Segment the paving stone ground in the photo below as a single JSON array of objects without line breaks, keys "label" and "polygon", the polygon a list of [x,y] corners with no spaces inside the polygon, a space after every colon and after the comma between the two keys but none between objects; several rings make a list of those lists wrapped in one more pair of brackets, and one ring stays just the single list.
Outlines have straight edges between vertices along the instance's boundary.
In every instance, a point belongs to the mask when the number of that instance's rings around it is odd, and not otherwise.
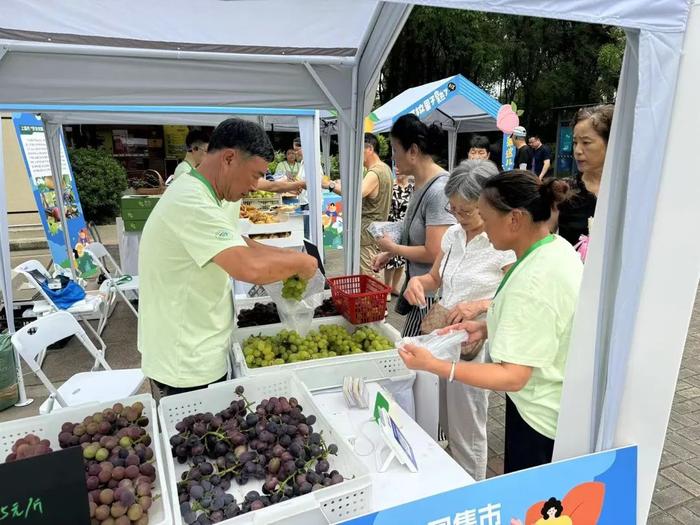
[{"label": "paving stone ground", "polygon": [[[674,401],[648,523],[654,525],[700,524],[700,302],[697,297],[691,321]],[[108,346],[107,359],[114,368],[129,368],[139,366],[140,360],[136,347],[136,322],[130,311],[120,304],[115,310],[103,335]],[[503,473],[503,461],[505,401],[501,393],[493,393],[490,397],[488,432],[489,446],[488,477]],[[57,386],[75,372],[89,370],[92,363],[75,343],[71,342],[62,350],[49,352],[43,369]],[[40,403],[46,398],[46,390],[32,374],[26,376],[28,394],[37,400],[29,407],[9,409],[0,413],[0,433],[3,421],[36,415]],[[342,251],[338,250],[327,254],[327,268],[330,275],[343,274]],[[48,259],[46,252],[12,253],[13,265],[28,258]],[[395,314],[390,306],[389,322],[400,329],[403,319]],[[76,369],[76,362],[85,364],[80,369]],[[116,255],[116,246],[108,247]]]}]

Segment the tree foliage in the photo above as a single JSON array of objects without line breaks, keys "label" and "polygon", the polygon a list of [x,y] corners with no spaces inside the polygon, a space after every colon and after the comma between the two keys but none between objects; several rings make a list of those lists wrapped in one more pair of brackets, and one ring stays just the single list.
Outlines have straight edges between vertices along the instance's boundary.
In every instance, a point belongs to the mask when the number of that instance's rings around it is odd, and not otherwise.
[{"label": "tree foliage", "polygon": [[477,12],[426,7],[415,7],[394,46],[383,69],[378,102],[383,104],[406,89],[460,73],[504,103],[515,101],[524,112],[520,122],[529,129],[538,131],[547,139],[554,141],[556,129],[556,107],[614,101],[625,42],[624,31],[611,27],[539,18],[533,12],[526,16],[495,15]]},{"label": "tree foliage", "polygon": [[86,220],[100,224],[108,222],[119,214],[120,202],[122,194],[127,187],[127,174],[123,166],[113,159],[110,153],[102,149],[82,148],[76,148],[69,151],[69,157],[80,197],[81,204]]}]

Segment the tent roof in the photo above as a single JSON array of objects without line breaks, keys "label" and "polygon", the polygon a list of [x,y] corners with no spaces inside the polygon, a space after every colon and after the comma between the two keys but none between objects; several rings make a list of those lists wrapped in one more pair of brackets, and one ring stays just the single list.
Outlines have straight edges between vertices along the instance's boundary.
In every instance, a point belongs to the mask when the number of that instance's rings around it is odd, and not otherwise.
[{"label": "tent roof", "polygon": [[[4,0],[0,5],[0,106],[16,103],[110,104],[129,105],[289,107],[349,111],[353,104],[353,69],[360,65],[379,23],[392,35],[408,8],[375,0],[308,0],[291,4],[286,0],[202,0],[194,6],[189,0],[171,0],[165,9],[162,3],[125,0],[116,3],[108,0],[54,0],[49,11],[42,0]],[[289,17],[304,22],[292,31],[274,29],[280,22]]]},{"label": "tent roof", "polygon": [[501,104],[487,93],[460,74],[406,90],[370,114],[370,121],[374,122],[373,132],[388,132],[395,121],[401,115],[412,112],[428,123],[439,123],[443,128],[461,131],[497,131],[496,117]]},{"label": "tent roof", "polygon": [[[169,0],[166,7],[163,3],[138,0],[54,0],[49,10],[42,0],[5,0],[0,5],[0,39],[59,44],[94,45],[114,47],[249,54],[354,57],[361,43],[369,21],[377,4],[377,0],[353,0],[351,8],[342,8],[343,1],[309,0],[293,3],[277,0],[201,0],[194,5],[190,0]],[[289,19],[304,22],[294,30],[274,30],[275,25]]]}]

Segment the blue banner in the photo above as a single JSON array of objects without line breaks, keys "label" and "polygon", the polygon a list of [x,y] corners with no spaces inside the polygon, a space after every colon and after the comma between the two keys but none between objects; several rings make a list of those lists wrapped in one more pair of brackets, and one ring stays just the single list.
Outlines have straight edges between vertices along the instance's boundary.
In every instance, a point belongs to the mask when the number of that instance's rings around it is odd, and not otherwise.
[{"label": "blue banner", "polygon": [[[41,120],[37,115],[26,113],[13,113],[12,117],[21,151],[53,261],[64,268],[69,268],[70,261],[65,243],[60,212],[58,206],[55,184],[51,170],[45,131]],[[91,277],[97,272],[88,255],[83,253],[84,248],[89,242],[88,232],[71,168],[67,161],[67,153],[62,134],[61,136],[61,186],[69,235],[71,244],[70,249],[75,250],[78,271],[84,277]]]},{"label": "blue banner", "polygon": [[429,113],[452,98],[457,94],[457,86],[455,82],[451,80],[436,89],[430,94],[426,95],[423,99],[413,104],[400,113],[393,117],[393,123],[401,116],[408,113],[412,113],[417,116],[423,121]]},{"label": "blue banner", "polygon": [[502,159],[502,166],[504,171],[512,170],[514,168],[516,149],[513,143],[511,136],[504,134],[503,139],[502,152],[503,150]]},{"label": "blue banner", "polygon": [[465,487],[344,522],[353,525],[393,525],[397,524],[440,525],[629,525],[636,524],[637,478],[637,446],[632,446],[576,458],[493,478]]}]

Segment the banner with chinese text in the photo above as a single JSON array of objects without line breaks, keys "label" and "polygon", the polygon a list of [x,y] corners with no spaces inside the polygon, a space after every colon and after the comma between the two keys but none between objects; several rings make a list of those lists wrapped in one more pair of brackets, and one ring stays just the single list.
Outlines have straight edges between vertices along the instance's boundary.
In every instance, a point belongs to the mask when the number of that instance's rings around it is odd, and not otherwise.
[{"label": "banner with chinese text", "polygon": [[[55,183],[52,175],[46,136],[43,123],[37,115],[25,113],[13,113],[12,117],[22,155],[24,159],[30,182],[53,261],[64,268],[69,268],[69,259],[63,232],[63,225],[57,199]],[[82,252],[89,242],[88,231],[71,168],[68,162],[64,141],[61,135],[60,161],[61,171],[61,188],[65,209],[68,231],[71,243],[70,249],[74,250],[78,272],[85,278],[91,277],[97,273],[97,269],[88,255]]]},{"label": "banner with chinese text", "polygon": [[580,457],[489,479],[469,486],[419,500],[344,522],[353,525],[386,525],[405,524],[428,525],[575,525],[580,523],[594,525],[631,525],[636,523],[637,479],[637,446],[633,446]]}]

